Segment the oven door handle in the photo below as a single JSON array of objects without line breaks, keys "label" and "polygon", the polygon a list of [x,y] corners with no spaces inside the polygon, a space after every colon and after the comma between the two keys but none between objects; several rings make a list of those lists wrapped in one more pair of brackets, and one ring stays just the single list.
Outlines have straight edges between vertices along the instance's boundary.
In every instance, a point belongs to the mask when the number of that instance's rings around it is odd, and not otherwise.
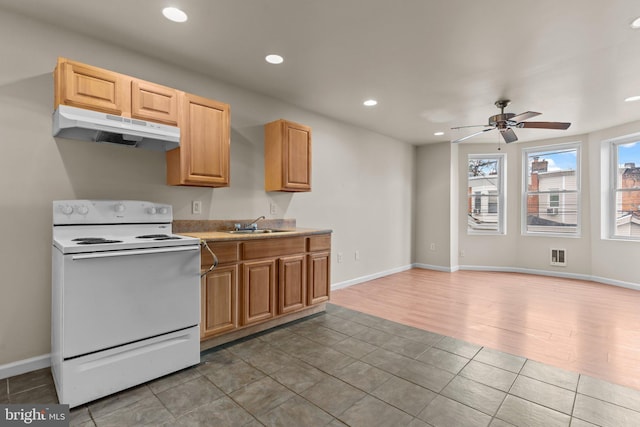
[{"label": "oven door handle", "polygon": [[76,260],[91,259],[124,256],[154,254],[178,252],[193,251],[199,251],[199,246],[184,246],[160,248],[133,250],[119,251],[111,251],[83,254],[73,255],[71,260]]},{"label": "oven door handle", "polygon": [[216,267],[217,267],[219,261],[217,257],[213,251],[211,250],[206,241],[207,240],[201,240],[201,247],[206,248],[212,257],[213,261],[211,266],[206,271],[202,272],[200,276],[201,278],[205,276],[210,272]]}]

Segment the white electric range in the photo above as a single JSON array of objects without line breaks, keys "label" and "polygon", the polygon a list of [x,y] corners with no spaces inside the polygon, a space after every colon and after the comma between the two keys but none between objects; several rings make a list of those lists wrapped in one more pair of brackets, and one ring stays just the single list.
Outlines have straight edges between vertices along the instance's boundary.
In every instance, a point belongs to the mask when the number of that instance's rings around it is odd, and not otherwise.
[{"label": "white electric range", "polygon": [[73,407],[195,364],[199,363],[200,277],[200,239],[172,234],[172,207],[168,205],[137,201],[68,200],[53,202],[52,297],[52,371],[60,402]]}]

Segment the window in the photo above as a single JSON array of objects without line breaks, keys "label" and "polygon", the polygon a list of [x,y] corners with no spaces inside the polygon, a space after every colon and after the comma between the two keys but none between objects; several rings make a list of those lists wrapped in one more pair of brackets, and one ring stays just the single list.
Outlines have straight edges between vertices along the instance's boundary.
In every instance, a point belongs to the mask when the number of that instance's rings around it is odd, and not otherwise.
[{"label": "window", "polygon": [[612,237],[625,239],[640,240],[640,141],[613,143],[612,150],[614,179],[613,180],[612,202],[613,211]]},{"label": "window", "polygon": [[493,214],[497,214],[498,212],[498,199],[497,192],[495,191],[489,191],[488,206],[488,213]]},{"label": "window", "polygon": [[580,201],[580,188],[579,167],[580,149],[579,144],[565,144],[540,148],[528,149],[523,151],[524,188],[523,193],[523,233],[531,234],[579,235]]},{"label": "window", "polygon": [[475,192],[474,193],[475,197],[474,195],[473,213],[475,214],[479,214],[482,210],[482,199],[481,192],[477,191]]},{"label": "window", "polygon": [[505,163],[504,155],[468,155],[468,186],[467,229],[469,234],[504,234],[505,227],[504,200],[505,191],[504,176]]}]

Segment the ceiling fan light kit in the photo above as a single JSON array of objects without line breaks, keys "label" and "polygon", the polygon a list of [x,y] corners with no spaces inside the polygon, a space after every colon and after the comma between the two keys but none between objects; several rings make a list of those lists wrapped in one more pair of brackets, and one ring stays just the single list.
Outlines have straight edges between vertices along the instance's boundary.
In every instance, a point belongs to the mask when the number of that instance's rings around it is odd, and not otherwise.
[{"label": "ceiling fan light kit", "polygon": [[512,128],[530,128],[567,130],[571,124],[567,122],[527,122],[528,119],[541,115],[542,113],[529,111],[519,114],[509,113],[505,113],[504,109],[509,105],[511,101],[506,99],[495,101],[495,106],[501,110],[500,114],[489,117],[487,125],[477,125],[454,127],[450,129],[454,130],[472,127],[484,127],[488,128],[453,141],[454,144],[491,130],[498,129],[502,137],[507,144],[519,140]]}]

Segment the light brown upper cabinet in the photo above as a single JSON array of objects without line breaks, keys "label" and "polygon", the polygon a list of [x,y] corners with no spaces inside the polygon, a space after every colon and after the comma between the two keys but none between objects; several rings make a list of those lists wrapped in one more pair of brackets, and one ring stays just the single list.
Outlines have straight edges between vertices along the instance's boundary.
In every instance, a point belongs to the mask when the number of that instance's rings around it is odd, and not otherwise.
[{"label": "light brown upper cabinet", "polygon": [[224,103],[185,93],[181,91],[114,72],[63,58],[58,58],[58,63],[54,73],[55,87],[54,108],[62,104],[116,115],[161,123],[180,127],[181,137],[179,148],[167,152],[167,184],[175,185],[215,187],[228,187],[230,180],[230,106]]},{"label": "light brown upper cabinet", "polygon": [[178,105],[179,91],[153,83],[148,82],[136,79],[132,79],[131,88],[131,113],[132,117],[146,120],[164,123],[174,126],[178,126]]},{"label": "light brown upper cabinet", "polygon": [[179,106],[179,125],[181,132],[181,138],[180,147],[166,153],[167,167],[167,184],[172,185],[203,186],[210,187],[228,187],[230,182],[230,105],[187,93],[180,93]]},{"label": "light brown upper cabinet", "polygon": [[58,58],[58,63],[54,73],[55,87],[54,108],[61,104],[122,116],[157,122],[175,126],[178,124],[178,91],[174,89],[148,82],[107,70],[63,58]]},{"label": "light brown upper cabinet", "polygon": [[301,192],[311,191],[312,140],[310,127],[282,119],[265,124],[265,191],[272,191]]}]

